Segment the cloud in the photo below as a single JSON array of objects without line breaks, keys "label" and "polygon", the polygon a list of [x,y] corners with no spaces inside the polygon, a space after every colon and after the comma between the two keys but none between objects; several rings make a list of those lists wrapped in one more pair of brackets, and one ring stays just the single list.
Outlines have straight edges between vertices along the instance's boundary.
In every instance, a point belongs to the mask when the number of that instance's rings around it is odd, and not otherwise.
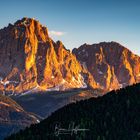
[{"label": "cloud", "polygon": [[66,33],[65,32],[57,31],[51,30],[50,32],[49,30],[49,35],[54,36],[62,36]]}]

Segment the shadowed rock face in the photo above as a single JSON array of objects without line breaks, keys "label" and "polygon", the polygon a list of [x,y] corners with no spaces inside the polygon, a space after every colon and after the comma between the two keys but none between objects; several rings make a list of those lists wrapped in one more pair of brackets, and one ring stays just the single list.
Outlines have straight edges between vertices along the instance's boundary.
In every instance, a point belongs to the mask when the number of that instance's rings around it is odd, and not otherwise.
[{"label": "shadowed rock face", "polygon": [[0,95],[0,138],[1,140],[6,136],[10,135],[12,133],[16,132],[21,129],[25,128],[26,126],[30,126],[30,124],[37,123],[38,121],[38,119],[32,114],[27,112],[19,105],[14,101],[8,97],[4,96],[5,95]]},{"label": "shadowed rock face", "polygon": [[17,21],[14,25],[10,24],[6,27],[0,30],[0,75],[1,79],[0,86],[1,91],[5,90],[9,92],[10,91],[14,92],[19,93],[29,90],[62,90],[74,88],[87,87],[85,86],[97,87],[96,83],[91,75],[86,69],[82,68],[81,64],[78,62],[76,58],[69,50],[65,49],[64,45],[59,41],[55,43],[48,35],[48,31],[46,27],[42,26],[39,22],[33,19],[29,18],[24,18]]},{"label": "shadowed rock face", "polygon": [[3,95],[0,95],[0,123],[1,123],[5,124],[3,123],[15,124],[17,123],[18,124],[20,123],[26,126],[26,125],[30,125],[32,123],[37,123],[37,118],[32,115],[29,113],[25,111],[24,110],[24,109],[13,100],[10,98]]},{"label": "shadowed rock face", "polygon": [[75,54],[80,63],[91,73],[95,80],[99,85],[101,87],[108,90],[115,89],[121,87],[125,87],[123,86],[134,84],[132,83],[140,82],[140,57],[134,54],[126,48],[119,44],[115,42],[111,42],[105,43],[107,42],[101,42],[103,43],[95,44],[91,45],[85,44],[81,46],[77,49],[73,49],[73,54]]}]

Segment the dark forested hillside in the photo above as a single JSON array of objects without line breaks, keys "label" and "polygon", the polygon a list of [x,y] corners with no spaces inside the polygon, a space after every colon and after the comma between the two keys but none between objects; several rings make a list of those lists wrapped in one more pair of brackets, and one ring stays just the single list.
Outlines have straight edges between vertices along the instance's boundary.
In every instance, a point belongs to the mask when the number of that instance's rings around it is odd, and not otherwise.
[{"label": "dark forested hillside", "polygon": [[5,140],[51,140],[55,139],[62,140],[115,140],[140,140],[140,85],[138,84],[116,91],[112,91],[106,95],[102,97],[97,98],[93,98],[75,103],[66,106],[53,113],[51,116],[44,120],[39,124],[33,125],[29,128],[27,128],[23,131],[9,137]]}]

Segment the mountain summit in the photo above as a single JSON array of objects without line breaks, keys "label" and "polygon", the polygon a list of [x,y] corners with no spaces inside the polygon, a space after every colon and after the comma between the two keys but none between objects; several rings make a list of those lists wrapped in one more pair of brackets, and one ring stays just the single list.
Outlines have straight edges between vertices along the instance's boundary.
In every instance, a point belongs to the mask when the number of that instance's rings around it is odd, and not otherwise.
[{"label": "mountain summit", "polygon": [[55,42],[49,37],[48,33],[48,29],[40,24],[39,22],[34,19],[30,18],[24,18],[14,23],[14,25],[10,24],[6,27],[0,30],[0,87],[1,91],[11,92],[18,93],[36,90],[47,90],[45,91],[54,90],[62,90],[76,88],[83,88],[88,86],[95,87],[97,86],[92,76],[86,69],[82,68],[81,64],[77,60],[75,56],[70,51],[66,49],[61,41]]},{"label": "mountain summit", "polygon": [[77,49],[75,49],[71,52],[65,48],[61,41],[54,42],[48,35],[48,29],[40,24],[37,20],[30,18],[24,18],[14,23],[14,25],[10,24],[6,27],[0,30],[0,91],[7,93],[7,92],[14,93],[26,93],[41,90],[49,91],[60,90],[64,90],[76,88],[84,88],[89,87],[94,88],[100,88],[106,90],[110,90],[126,86],[140,81],[140,60],[139,56],[135,55],[130,51],[126,48],[119,44],[115,42],[104,42],[97,44],[90,45],[86,44],[83,45]]},{"label": "mountain summit", "polygon": [[91,73],[98,85],[104,89],[110,90],[115,89],[136,83],[140,82],[140,57],[134,54],[129,50],[120,44],[116,42],[100,42],[102,43],[90,45],[86,44],[85,44],[81,46],[77,49],[73,49],[73,53],[75,54],[77,58],[83,66],[84,67]]}]

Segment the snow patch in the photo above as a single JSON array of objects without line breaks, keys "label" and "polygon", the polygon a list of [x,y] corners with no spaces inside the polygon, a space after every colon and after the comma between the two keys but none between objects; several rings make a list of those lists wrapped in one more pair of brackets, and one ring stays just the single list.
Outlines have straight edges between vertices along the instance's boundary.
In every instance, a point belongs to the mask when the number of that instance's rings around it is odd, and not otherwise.
[{"label": "snow patch", "polygon": [[40,123],[40,121],[34,116],[30,114],[30,117],[34,118],[35,120],[36,118],[37,123]]},{"label": "snow patch", "polygon": [[80,73],[78,76],[78,80],[75,79],[75,77],[72,77],[72,82],[70,83],[69,84],[78,88],[87,88],[87,85],[84,81],[83,75],[82,77]]},{"label": "snow patch", "polygon": [[82,65],[86,70],[87,68],[86,62],[82,62]]},{"label": "snow patch", "polygon": [[37,118],[37,123],[41,123],[40,122]]},{"label": "snow patch", "polygon": [[82,52],[85,52],[85,49],[83,49]]},{"label": "snow patch", "polygon": [[23,96],[33,92],[38,90],[39,89],[39,85],[35,86],[37,87],[32,88],[32,89],[27,91],[20,94],[19,96]]},{"label": "snow patch", "polygon": [[4,85],[5,86],[11,83],[12,83],[16,84],[20,82],[17,81],[8,81],[8,80],[4,82],[3,80],[2,82],[3,78],[1,76],[0,78],[0,83]]},{"label": "snow patch", "polygon": [[63,79],[61,82],[61,84],[67,83],[65,82],[67,81]]},{"label": "snow patch", "polygon": [[60,90],[60,86],[59,85],[54,87],[53,87],[46,90],[47,91],[59,91]]},{"label": "snow patch", "polygon": [[120,88],[123,88],[123,85],[121,84],[119,84]]},{"label": "snow patch", "polygon": [[6,85],[10,83],[10,81],[7,81],[2,83],[5,85]]},{"label": "snow patch", "polygon": [[82,80],[82,87],[80,88],[87,88],[87,85],[84,81],[83,75],[82,77],[80,74],[80,76]]},{"label": "snow patch", "polygon": [[54,79],[55,78],[52,74],[51,78]]},{"label": "snow patch", "polygon": [[42,41],[38,41],[38,43],[45,43]]},{"label": "snow patch", "polygon": [[76,80],[75,77],[72,77],[72,81],[75,81]]},{"label": "snow patch", "polygon": [[67,81],[64,79],[61,80],[63,81],[59,82],[61,83],[56,86],[48,89],[45,91],[60,91],[60,90],[64,85]]},{"label": "snow patch", "polygon": [[101,74],[103,74],[103,72],[98,69],[98,73]]}]

